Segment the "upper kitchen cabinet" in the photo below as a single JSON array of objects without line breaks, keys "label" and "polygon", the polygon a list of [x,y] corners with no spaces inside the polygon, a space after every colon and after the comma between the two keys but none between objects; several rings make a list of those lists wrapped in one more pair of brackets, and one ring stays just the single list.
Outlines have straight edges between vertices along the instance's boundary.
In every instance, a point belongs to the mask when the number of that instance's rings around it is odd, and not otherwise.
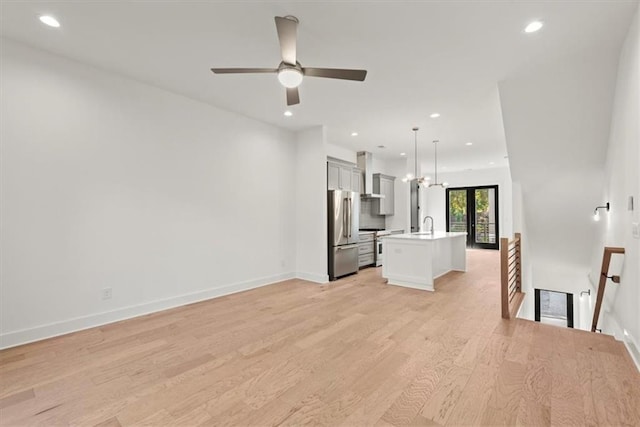
[{"label": "upper kitchen cabinet", "polygon": [[352,187],[352,191],[360,193],[363,193],[362,178],[362,172],[361,170],[357,168],[353,168],[352,171],[352,181],[351,179]]},{"label": "upper kitchen cabinet", "polygon": [[394,215],[394,189],[395,177],[378,173],[373,175],[373,192],[383,196],[385,198],[375,199],[373,205],[374,214],[381,215]]},{"label": "upper kitchen cabinet", "polygon": [[327,163],[327,190],[340,190],[361,192],[361,171],[353,165],[348,163],[344,163],[337,161],[329,160]]}]

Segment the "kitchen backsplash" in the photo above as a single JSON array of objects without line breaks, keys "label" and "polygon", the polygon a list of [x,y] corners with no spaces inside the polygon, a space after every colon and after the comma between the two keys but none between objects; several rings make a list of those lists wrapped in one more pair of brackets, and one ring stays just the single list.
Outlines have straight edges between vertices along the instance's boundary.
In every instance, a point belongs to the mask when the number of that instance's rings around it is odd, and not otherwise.
[{"label": "kitchen backsplash", "polygon": [[378,228],[385,229],[385,217],[378,215],[372,213],[373,209],[373,199],[361,199],[360,208],[359,227],[360,229],[371,228]]}]

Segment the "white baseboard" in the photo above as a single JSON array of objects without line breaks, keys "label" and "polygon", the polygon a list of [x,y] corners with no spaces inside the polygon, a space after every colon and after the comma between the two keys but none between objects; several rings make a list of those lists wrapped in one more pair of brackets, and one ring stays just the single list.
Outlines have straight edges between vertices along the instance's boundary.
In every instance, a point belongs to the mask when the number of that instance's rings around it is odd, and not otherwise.
[{"label": "white baseboard", "polygon": [[626,335],[623,340],[623,342],[627,350],[635,364],[639,372],[640,370],[640,347],[637,346],[635,340],[630,335]]},{"label": "white baseboard", "polygon": [[154,301],[100,313],[70,319],[21,330],[0,334],[0,349],[4,349],[91,328],[164,310],[252,289],[295,278],[297,275],[293,273],[285,273],[277,275],[256,279],[197,292]]},{"label": "white baseboard", "polygon": [[433,286],[423,284],[412,281],[407,281],[395,279],[388,279],[387,283],[388,285],[406,287],[404,288],[409,288],[421,290],[432,292],[434,292]]},{"label": "white baseboard", "polygon": [[329,282],[329,278],[327,274],[322,274],[303,272],[296,272],[295,277],[299,279],[305,280],[317,283],[322,284]]}]

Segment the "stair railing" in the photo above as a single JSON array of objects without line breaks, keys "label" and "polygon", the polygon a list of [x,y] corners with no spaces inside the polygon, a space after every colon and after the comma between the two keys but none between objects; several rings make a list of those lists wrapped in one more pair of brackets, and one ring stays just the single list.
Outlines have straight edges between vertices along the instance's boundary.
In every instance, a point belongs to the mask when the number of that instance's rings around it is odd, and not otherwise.
[{"label": "stair railing", "polygon": [[524,298],[524,293],[522,293],[522,273],[521,250],[521,233],[515,233],[514,238],[511,242],[508,238],[500,238],[500,245],[501,269],[501,304],[502,318],[509,319],[516,315]]},{"label": "stair railing", "polygon": [[615,283],[620,283],[620,276],[614,275],[608,277],[608,272],[612,254],[624,254],[626,249],[619,247],[605,247],[604,249],[603,258],[597,293],[596,301],[591,328],[591,332],[596,332],[598,322],[606,285],[607,279],[611,279]]}]

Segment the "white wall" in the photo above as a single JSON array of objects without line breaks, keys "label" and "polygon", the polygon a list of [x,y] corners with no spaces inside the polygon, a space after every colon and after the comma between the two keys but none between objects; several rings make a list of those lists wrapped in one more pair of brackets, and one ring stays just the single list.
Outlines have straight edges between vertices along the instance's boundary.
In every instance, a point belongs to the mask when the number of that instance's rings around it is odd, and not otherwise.
[{"label": "white wall", "polygon": [[[490,185],[498,185],[498,213],[500,232],[501,237],[513,238],[512,213],[512,183],[509,168],[491,168],[475,170],[439,173],[439,182],[448,182],[449,188]],[[422,188],[424,200],[424,215],[431,215],[434,219],[434,230],[446,231],[446,191],[440,187]]]},{"label": "white wall", "polygon": [[523,279],[526,296],[520,316],[533,318],[534,288],[574,293],[574,320],[579,327],[586,327],[582,321],[585,309],[579,302],[579,294],[590,287],[587,277],[596,231],[590,216],[594,207],[603,202],[600,197],[611,110],[613,101],[618,52],[612,50],[604,54],[596,54],[588,49],[562,58],[544,56],[532,61],[520,70],[516,70],[499,83],[501,105],[512,178],[518,185],[520,218],[527,228],[521,230],[528,255],[523,254],[528,283]]},{"label": "white wall", "polygon": [[[640,50],[639,10],[635,17],[622,50],[620,57],[605,171],[605,188],[601,199],[603,203],[607,201],[611,203],[611,211],[601,215],[601,221],[593,224],[597,231],[597,238],[593,251],[591,275],[597,285],[604,246],[617,246],[625,248],[625,256],[615,256],[617,265],[612,265],[611,274],[620,274],[621,280],[619,285],[611,282],[607,284],[600,325],[605,333],[615,334],[619,338],[633,344],[636,359],[640,348],[640,240],[632,236],[632,224],[640,222]],[[628,209],[628,197],[634,197],[635,207],[633,211]]]},{"label": "white wall", "polygon": [[[296,154],[309,161],[312,157],[289,132],[125,78],[2,39],[1,82],[1,211],[2,217],[0,346],[7,346],[289,278],[296,272],[296,248],[301,249],[295,230],[296,194],[301,195],[300,170],[296,170]],[[320,189],[313,206],[320,209],[326,194],[318,175],[324,176],[323,158],[313,169],[307,190]],[[302,251],[301,267],[304,272],[321,272],[320,267],[310,267]],[[113,299],[101,301],[101,289],[112,287]],[[327,230],[321,218],[313,217],[309,224]]]},{"label": "white wall", "polygon": [[550,264],[556,263],[580,266],[588,271],[595,231],[592,227],[591,213],[594,207],[601,202],[602,178],[614,89],[618,52],[611,50],[604,55],[586,51],[561,58],[541,57],[511,74],[499,84],[502,111],[512,179],[521,184],[524,210],[526,214],[532,256]]},{"label": "white wall", "polygon": [[325,143],[326,153],[327,156],[346,161],[352,163],[357,164],[357,152],[344,147],[342,147],[328,142]]},{"label": "white wall", "polygon": [[523,198],[520,183],[512,182],[512,224],[514,233],[521,233],[521,260],[522,290],[525,294],[525,298],[517,317],[534,320],[534,306],[532,268],[531,258],[528,237],[529,236],[523,209]]},{"label": "white wall", "polygon": [[298,133],[296,145],[297,152],[296,161],[296,205],[295,218],[291,218],[291,229],[294,230],[293,225],[296,221],[296,228],[297,277],[320,283],[328,282],[327,227],[327,180],[326,163],[327,159],[326,136],[326,130],[322,125]]}]

